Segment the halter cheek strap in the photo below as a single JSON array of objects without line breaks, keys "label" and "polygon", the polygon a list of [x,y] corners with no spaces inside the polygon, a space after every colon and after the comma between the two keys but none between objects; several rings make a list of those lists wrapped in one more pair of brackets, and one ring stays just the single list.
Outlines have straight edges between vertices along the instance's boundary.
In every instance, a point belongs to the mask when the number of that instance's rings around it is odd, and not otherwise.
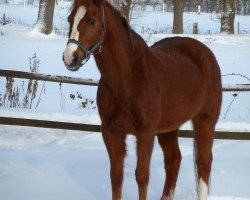
[{"label": "halter cheek strap", "polygon": [[86,55],[88,61],[89,57],[90,59],[90,55],[94,55],[97,49],[99,49],[97,53],[101,53],[101,48],[104,40],[104,36],[106,32],[105,20],[104,9],[102,6],[102,31],[101,35],[99,39],[94,46],[90,49],[86,48],[82,43],[74,39],[69,39],[67,43],[67,44],[72,43],[76,44]]}]

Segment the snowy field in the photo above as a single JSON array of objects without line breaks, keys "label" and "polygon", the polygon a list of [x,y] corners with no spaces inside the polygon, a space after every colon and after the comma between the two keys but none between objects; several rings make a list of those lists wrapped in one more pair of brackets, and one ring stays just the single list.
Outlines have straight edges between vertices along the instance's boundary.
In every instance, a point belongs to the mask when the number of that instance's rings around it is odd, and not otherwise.
[{"label": "snowy field", "polygon": [[[111,193],[109,177],[109,162],[107,153],[100,133],[92,133],[73,131],[18,127],[0,125],[0,200],[45,200],[53,200],[84,199],[88,200],[111,199]],[[24,7],[20,5],[7,5],[0,4],[0,19],[4,14],[12,19],[13,23],[4,26],[0,24],[0,68],[25,71],[29,71],[29,58],[36,54],[40,61],[39,72],[44,73],[99,79],[100,75],[92,58],[80,71],[75,73],[69,72],[64,66],[61,59],[67,40],[66,36],[54,34],[43,36],[34,30],[38,10],[37,6]],[[203,13],[199,16],[195,13],[184,13],[184,27],[185,35],[196,38],[211,48],[217,58],[221,68],[222,75],[235,73],[245,75],[248,79],[241,76],[222,76],[223,84],[249,84],[250,72],[249,60],[250,50],[250,16],[236,16],[236,24],[240,21],[240,34],[230,35],[219,34],[220,26],[217,14]],[[209,200],[250,200],[250,154],[250,141],[216,140],[214,146],[214,160],[213,164],[211,188]],[[24,117],[72,122],[81,122],[95,124],[100,124],[97,110],[89,108],[85,109],[80,108],[80,101],[71,99],[69,94],[80,92],[86,97],[95,99],[96,87],[68,85],[64,83],[61,87],[55,83],[46,83],[40,104],[36,110],[12,109],[0,107],[0,116],[7,116]],[[217,129],[224,130],[250,132],[250,94],[245,92],[237,93],[237,98],[233,97],[234,92],[223,93],[223,105]],[[135,12],[130,25],[147,40],[149,45],[162,38],[174,36],[171,33],[173,14],[169,13],[147,11],[139,14]],[[192,139],[179,139],[183,158],[176,190],[176,200],[191,200],[196,198],[193,159],[193,144]],[[127,137],[128,151],[125,163],[125,172],[123,192],[125,200],[132,200],[137,199],[137,187],[134,176],[136,160],[134,136]],[[163,156],[156,140],[151,165],[151,174],[148,200],[160,199],[164,180]],[[68,14],[67,5],[64,9],[56,7],[54,24],[59,29],[67,29],[66,18]],[[199,35],[191,35],[193,22],[199,22]],[[0,77],[0,95],[5,93],[5,78]],[[40,92],[44,82],[40,82],[38,90]],[[190,124],[186,123],[183,128],[190,128]],[[15,84],[21,84],[21,80],[15,80]],[[230,102],[232,103],[228,111]]]}]

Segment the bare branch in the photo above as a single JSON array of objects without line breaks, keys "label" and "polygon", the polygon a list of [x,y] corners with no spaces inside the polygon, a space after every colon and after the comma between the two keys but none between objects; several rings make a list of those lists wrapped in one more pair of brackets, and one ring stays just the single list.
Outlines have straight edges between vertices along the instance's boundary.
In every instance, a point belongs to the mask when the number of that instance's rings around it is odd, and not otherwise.
[{"label": "bare branch", "polygon": [[239,76],[246,79],[250,82],[250,78],[248,76],[240,74],[241,73],[233,73],[229,74],[221,75],[223,76]]},{"label": "bare branch", "polygon": [[225,119],[228,113],[231,108],[232,103],[233,103],[240,92],[236,93],[235,93],[231,96],[233,96],[233,98],[230,103],[224,116],[224,120]]}]

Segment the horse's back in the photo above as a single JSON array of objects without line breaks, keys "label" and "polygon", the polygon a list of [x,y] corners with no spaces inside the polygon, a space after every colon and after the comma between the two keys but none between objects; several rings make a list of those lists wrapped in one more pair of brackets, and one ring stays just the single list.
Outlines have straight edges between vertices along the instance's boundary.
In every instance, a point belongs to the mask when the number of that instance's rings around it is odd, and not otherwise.
[{"label": "horse's back", "polygon": [[187,37],[172,37],[168,38],[165,38],[157,42],[153,45],[152,44],[151,49],[157,53],[158,51],[161,55],[165,56],[168,55],[177,55],[177,54],[192,60],[193,62],[197,64],[200,68],[204,75],[209,76],[209,71],[213,68],[219,68],[218,64],[214,55],[210,49],[205,45],[197,40]]},{"label": "horse's back", "polygon": [[178,48],[183,47],[191,47],[190,49],[193,47],[189,45],[195,45],[196,48],[202,48],[206,47],[207,48],[204,44],[197,40],[189,37],[181,37],[177,36],[175,37],[171,37],[163,38],[162,40],[158,40],[160,41],[154,43],[150,48],[154,49],[169,50],[181,50]]}]

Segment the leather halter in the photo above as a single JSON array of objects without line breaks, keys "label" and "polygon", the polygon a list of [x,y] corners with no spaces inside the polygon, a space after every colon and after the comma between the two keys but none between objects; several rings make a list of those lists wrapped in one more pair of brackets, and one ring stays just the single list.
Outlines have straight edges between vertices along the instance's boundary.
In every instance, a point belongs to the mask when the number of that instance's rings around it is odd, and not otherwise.
[{"label": "leather halter", "polygon": [[[89,49],[84,46],[81,42],[74,39],[69,39],[67,43],[67,44],[72,43],[76,44],[85,54],[87,59],[84,63],[85,64],[89,59],[91,55],[94,55],[98,53],[101,53],[101,49],[103,44],[104,38],[104,36],[106,32],[105,17],[104,13],[104,9],[102,6],[102,31],[101,35],[99,39],[92,48]],[[98,49],[98,52],[95,51]]]}]

